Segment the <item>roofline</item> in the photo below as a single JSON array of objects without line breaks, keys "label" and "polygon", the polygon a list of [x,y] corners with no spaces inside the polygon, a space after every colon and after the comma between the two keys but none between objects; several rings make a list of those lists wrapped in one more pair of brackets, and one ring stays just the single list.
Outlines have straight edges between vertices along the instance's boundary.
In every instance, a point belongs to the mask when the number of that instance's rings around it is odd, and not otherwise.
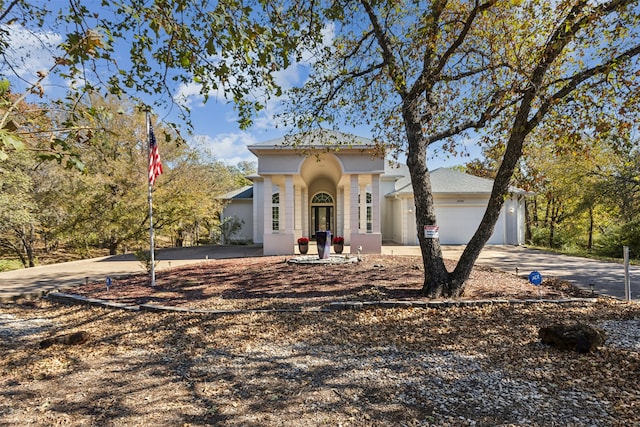
[{"label": "roofline", "polygon": [[[339,151],[341,152],[348,151],[355,151],[370,150],[376,148],[372,145],[361,144],[355,145],[335,145],[329,144],[325,145],[321,144],[313,145],[302,145],[296,146],[280,144],[268,145],[259,144],[255,145],[248,145],[247,148],[250,152],[257,156],[256,152],[273,151],[279,150],[296,151],[312,150],[313,151],[326,151],[328,147],[331,151]],[[335,147],[335,150],[330,149]]]},{"label": "roofline", "polygon": [[[295,134],[287,134],[281,137],[258,143],[246,146],[249,151],[256,155],[256,151],[265,152],[279,150],[327,150],[327,148],[335,147],[342,151],[361,150],[369,150],[376,147],[373,140],[368,138],[333,130],[325,129],[317,129],[317,130]],[[329,143],[330,138],[337,141],[344,141],[344,144],[338,143],[337,144]],[[294,146],[289,142],[299,140],[299,144]],[[324,136],[329,134],[329,138]]]}]

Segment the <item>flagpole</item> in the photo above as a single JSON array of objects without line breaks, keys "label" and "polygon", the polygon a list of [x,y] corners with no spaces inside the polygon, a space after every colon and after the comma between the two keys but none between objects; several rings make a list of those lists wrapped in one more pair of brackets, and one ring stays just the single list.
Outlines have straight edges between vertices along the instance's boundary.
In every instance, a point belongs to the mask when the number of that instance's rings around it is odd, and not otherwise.
[{"label": "flagpole", "polygon": [[[156,282],[155,269],[154,238],[153,217],[152,187],[152,183],[151,179],[148,179],[148,197],[149,213],[150,235],[150,260],[151,286],[155,287]],[[150,129],[150,123],[149,112],[146,112],[146,127],[148,156],[149,162],[151,159]]]}]

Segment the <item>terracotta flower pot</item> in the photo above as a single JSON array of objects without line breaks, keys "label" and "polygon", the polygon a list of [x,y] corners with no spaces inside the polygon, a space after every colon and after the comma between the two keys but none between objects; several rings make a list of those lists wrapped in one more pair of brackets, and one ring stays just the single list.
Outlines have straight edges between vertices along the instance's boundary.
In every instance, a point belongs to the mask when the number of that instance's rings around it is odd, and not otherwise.
[{"label": "terracotta flower pot", "polygon": [[299,245],[298,243],[299,249],[300,254],[306,254],[308,253],[309,245],[308,243],[304,244],[300,243]]},{"label": "terracotta flower pot", "polygon": [[333,246],[335,254],[342,254],[344,247],[344,245],[342,244],[334,244]]}]

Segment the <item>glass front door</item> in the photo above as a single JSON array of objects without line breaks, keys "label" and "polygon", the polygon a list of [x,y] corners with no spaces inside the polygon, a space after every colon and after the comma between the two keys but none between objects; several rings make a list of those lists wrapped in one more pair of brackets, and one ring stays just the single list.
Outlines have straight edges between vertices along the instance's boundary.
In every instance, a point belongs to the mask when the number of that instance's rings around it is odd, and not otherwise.
[{"label": "glass front door", "polygon": [[312,233],[312,237],[315,237],[315,231],[322,231],[333,230],[333,206],[313,206],[311,214],[312,216],[312,220],[311,222],[313,226]]}]

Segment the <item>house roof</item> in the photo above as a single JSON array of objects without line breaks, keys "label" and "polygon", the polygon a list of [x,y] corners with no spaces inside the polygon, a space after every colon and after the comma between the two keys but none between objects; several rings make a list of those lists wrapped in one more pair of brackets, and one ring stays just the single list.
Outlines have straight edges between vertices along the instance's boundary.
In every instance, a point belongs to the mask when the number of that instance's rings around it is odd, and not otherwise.
[{"label": "house roof", "polygon": [[410,176],[408,167],[404,164],[396,162],[389,161],[385,161],[384,174],[380,177],[383,178],[401,180]]},{"label": "house roof", "polygon": [[253,199],[253,185],[248,185],[236,190],[227,193],[220,198],[226,200],[230,200]]},{"label": "house roof", "polygon": [[322,129],[314,131],[290,135],[250,145],[247,147],[253,154],[257,150],[268,150],[294,148],[291,144],[296,143],[298,148],[324,148],[328,146],[338,146],[358,148],[369,147],[374,145],[373,140],[366,138],[332,130]]},{"label": "house roof", "polygon": [[[472,175],[450,168],[439,168],[430,172],[432,190],[434,194],[491,194],[493,186],[493,180]],[[392,196],[413,193],[410,176],[407,169],[407,174],[396,181],[395,190],[387,196]],[[515,187],[510,187],[510,192],[514,194],[527,194],[524,190],[519,189]]]}]

